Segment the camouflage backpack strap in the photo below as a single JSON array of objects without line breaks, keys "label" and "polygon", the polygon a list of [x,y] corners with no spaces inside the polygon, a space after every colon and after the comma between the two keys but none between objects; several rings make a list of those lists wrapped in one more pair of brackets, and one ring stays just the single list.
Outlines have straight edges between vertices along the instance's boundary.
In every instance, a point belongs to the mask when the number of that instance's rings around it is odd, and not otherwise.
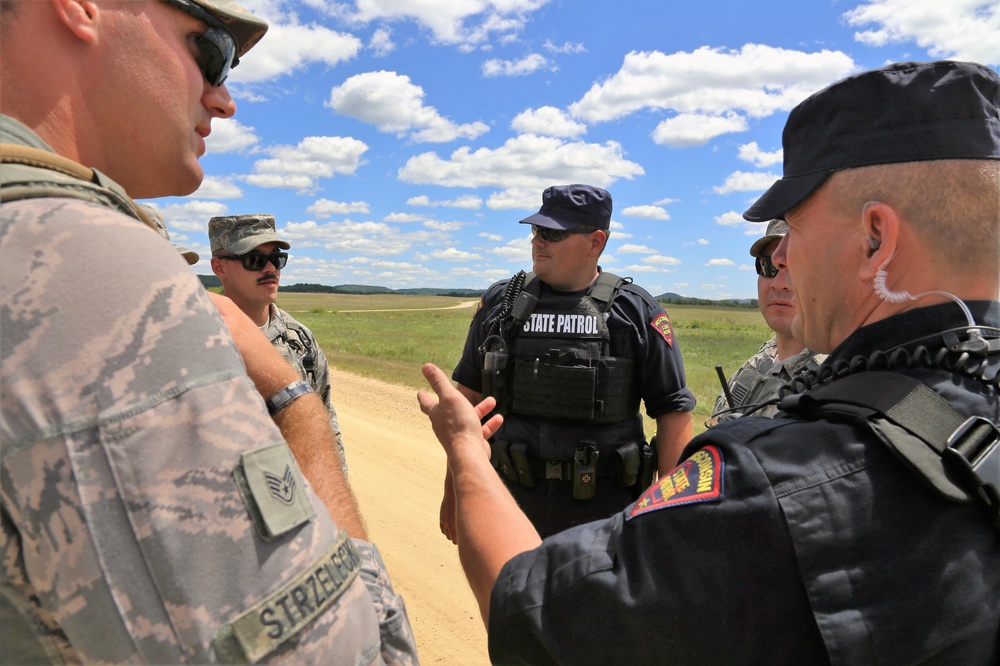
[{"label": "camouflage backpack strap", "polygon": [[782,411],[809,418],[824,414],[841,415],[867,424],[907,468],[945,499],[957,502],[980,501],[985,505],[991,524],[1000,531],[1000,427],[982,416],[964,417],[943,398],[921,382],[898,373],[871,371],[849,375],[802,394],[787,396],[780,403]]},{"label": "camouflage backpack strap", "polygon": [[106,206],[143,222],[152,229],[157,230],[156,225],[128,195],[122,187],[96,169],[92,169],[53,152],[27,146],[0,142],[0,162],[5,166],[0,172],[0,203],[35,198],[75,198]]},{"label": "camouflage backpack strap", "polygon": [[298,339],[294,341],[290,339],[287,341],[291,344],[295,343],[301,346],[303,354],[301,358],[304,370],[309,374],[310,383],[315,381],[314,370],[315,372],[316,342],[306,327],[296,320],[290,318],[285,321],[287,331],[294,334]]}]

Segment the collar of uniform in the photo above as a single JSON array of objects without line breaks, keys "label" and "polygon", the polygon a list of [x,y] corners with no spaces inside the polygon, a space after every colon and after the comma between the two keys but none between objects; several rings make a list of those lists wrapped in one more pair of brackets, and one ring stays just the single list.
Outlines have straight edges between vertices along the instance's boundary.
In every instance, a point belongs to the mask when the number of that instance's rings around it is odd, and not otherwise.
[{"label": "collar of uniform", "polygon": [[[951,301],[941,304],[912,309],[857,329],[829,355],[825,364],[835,363],[842,360],[849,361],[857,355],[868,355],[877,350],[886,350],[902,345],[913,347],[907,343],[926,335],[951,329],[968,329],[967,319],[959,306]],[[985,327],[1000,327],[1000,301],[965,301],[976,323]],[[916,345],[932,346],[938,343],[939,339],[917,340]]]}]

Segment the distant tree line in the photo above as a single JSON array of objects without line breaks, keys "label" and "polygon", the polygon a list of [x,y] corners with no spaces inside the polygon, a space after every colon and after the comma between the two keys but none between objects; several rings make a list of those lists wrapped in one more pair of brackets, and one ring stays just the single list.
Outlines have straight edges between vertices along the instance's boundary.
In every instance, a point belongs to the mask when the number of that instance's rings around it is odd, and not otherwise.
[{"label": "distant tree line", "polygon": [[[361,294],[390,294],[444,296],[470,298],[479,298],[484,290],[431,288],[395,289],[378,286],[348,284],[333,286],[311,283],[298,283],[279,287],[279,292],[300,293]],[[755,309],[759,306],[757,299],[736,299],[714,300],[685,297],[670,292],[655,297],[662,304],[696,305],[750,309]],[[221,282],[217,276],[198,275],[205,288],[221,288]]]},{"label": "distant tree line", "polygon": [[658,297],[657,300],[661,303],[667,305],[671,304],[684,305],[697,305],[719,307],[729,307],[745,309],[758,309],[758,299],[733,299],[715,300],[696,298],[672,296],[673,297]]}]

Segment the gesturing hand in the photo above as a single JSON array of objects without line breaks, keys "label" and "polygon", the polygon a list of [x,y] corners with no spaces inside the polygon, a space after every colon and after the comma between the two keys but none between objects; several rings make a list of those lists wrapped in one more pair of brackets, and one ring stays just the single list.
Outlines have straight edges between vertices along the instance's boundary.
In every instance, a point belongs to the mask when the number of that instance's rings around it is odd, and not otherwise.
[{"label": "gesturing hand", "polygon": [[417,396],[421,411],[429,417],[435,434],[449,455],[464,443],[478,443],[488,454],[489,448],[485,440],[497,430],[503,421],[501,415],[495,415],[484,424],[480,421],[495,407],[495,399],[488,397],[474,407],[468,401],[450,382],[446,375],[434,364],[425,364],[421,370],[437,397],[425,391],[419,391]]}]

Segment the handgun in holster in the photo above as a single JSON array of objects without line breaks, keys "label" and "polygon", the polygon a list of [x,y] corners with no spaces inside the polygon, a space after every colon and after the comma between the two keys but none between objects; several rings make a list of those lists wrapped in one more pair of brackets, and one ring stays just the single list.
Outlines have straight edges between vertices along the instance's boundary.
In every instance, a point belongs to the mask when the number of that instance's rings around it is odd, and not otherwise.
[{"label": "handgun in holster", "polygon": [[580,500],[585,500],[593,498],[596,492],[598,450],[595,442],[584,442],[575,450],[573,464],[573,498]]},{"label": "handgun in holster", "polygon": [[650,443],[643,443],[640,449],[640,463],[637,482],[633,489],[633,494],[636,499],[653,483],[658,469],[658,460],[654,437]]}]

